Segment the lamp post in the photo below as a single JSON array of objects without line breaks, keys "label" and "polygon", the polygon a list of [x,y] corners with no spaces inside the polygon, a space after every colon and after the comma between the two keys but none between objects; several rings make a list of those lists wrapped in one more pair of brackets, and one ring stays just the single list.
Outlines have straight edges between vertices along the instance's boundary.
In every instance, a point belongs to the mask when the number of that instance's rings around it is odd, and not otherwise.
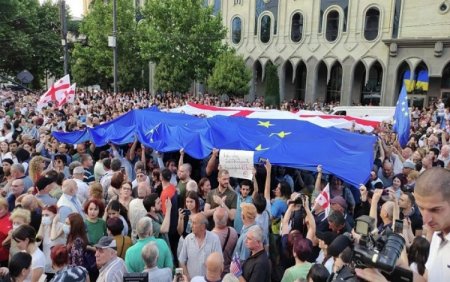
[{"label": "lamp post", "polygon": [[117,0],[113,0],[113,35],[114,39],[113,56],[113,66],[114,86],[114,94],[117,94],[117,70],[118,66],[117,59],[117,41],[116,43],[117,37]]},{"label": "lamp post", "polygon": [[67,75],[68,71],[68,55],[67,34],[67,28],[66,13],[65,0],[61,0],[60,3],[60,10],[61,30],[61,44],[63,47],[63,57],[64,63],[63,67],[64,71],[64,75]]}]

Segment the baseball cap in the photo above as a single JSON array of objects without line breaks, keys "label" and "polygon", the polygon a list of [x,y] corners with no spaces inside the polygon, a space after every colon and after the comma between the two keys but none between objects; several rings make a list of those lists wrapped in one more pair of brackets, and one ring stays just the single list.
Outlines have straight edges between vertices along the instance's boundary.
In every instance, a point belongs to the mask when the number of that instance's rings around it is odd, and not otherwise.
[{"label": "baseball cap", "polygon": [[99,243],[95,244],[95,248],[105,249],[106,248],[111,248],[115,250],[117,247],[115,239],[112,237],[107,236],[103,236],[98,242]]},{"label": "baseball cap", "polygon": [[412,161],[408,160],[406,160],[403,164],[403,168],[407,168],[415,170],[416,166],[415,165]]},{"label": "baseball cap", "polygon": [[335,196],[335,197],[331,199],[330,203],[333,204],[338,204],[345,209],[347,208],[347,204],[345,199],[341,196]]}]

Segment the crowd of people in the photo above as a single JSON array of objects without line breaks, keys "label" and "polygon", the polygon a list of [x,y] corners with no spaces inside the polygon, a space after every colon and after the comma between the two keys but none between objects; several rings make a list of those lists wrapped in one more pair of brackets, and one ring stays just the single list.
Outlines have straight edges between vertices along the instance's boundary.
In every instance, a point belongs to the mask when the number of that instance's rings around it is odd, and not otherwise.
[{"label": "crowd of people", "polygon": [[[401,148],[389,124],[384,124],[374,132],[378,140],[373,152],[375,161],[367,183],[354,187],[335,176],[325,174],[319,164],[314,172],[272,165],[269,160],[254,166],[253,181],[231,178],[229,172],[220,167],[219,150],[213,149],[209,157],[203,160],[197,160],[187,155],[182,148],[177,152],[159,153],[136,142],[128,144],[110,144],[100,147],[90,142],[75,144],[61,143],[51,135],[55,131],[72,131],[95,126],[111,120],[131,110],[156,106],[162,109],[179,107],[189,101],[208,105],[225,106],[264,107],[264,98],[247,103],[241,98],[166,94],[153,96],[144,92],[132,93],[78,92],[76,101],[58,108],[51,103],[38,111],[36,107],[37,95],[3,90],[0,94],[0,159],[2,166],[0,170],[0,281],[122,281],[139,273],[148,273],[149,281],[280,281],[284,282],[303,281],[391,281],[400,272],[416,281],[444,281],[449,277],[450,229],[450,113],[441,100],[425,109],[412,109],[410,140],[405,148]],[[292,99],[279,105],[282,110],[312,109],[319,110],[332,106],[316,103],[310,105]],[[322,201],[325,189],[329,189],[329,208]],[[393,250],[394,241],[399,244],[397,256],[385,253]],[[362,222],[368,222],[366,235],[361,230]],[[377,248],[376,259],[368,255]]]}]

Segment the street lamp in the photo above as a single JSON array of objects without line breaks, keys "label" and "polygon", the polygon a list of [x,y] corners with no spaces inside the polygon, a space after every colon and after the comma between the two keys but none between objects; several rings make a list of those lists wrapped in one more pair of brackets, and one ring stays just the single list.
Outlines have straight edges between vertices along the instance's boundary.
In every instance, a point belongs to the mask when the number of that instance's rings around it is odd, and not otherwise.
[{"label": "street lamp", "polygon": [[63,46],[64,54],[64,63],[63,67],[64,71],[64,75],[67,75],[68,71],[68,55],[67,34],[67,28],[66,13],[65,15],[66,9],[65,4],[65,0],[61,0],[60,3],[60,10],[61,30],[61,45]]},{"label": "street lamp", "polygon": [[118,74],[117,72],[118,66],[117,57],[118,59],[117,48],[117,0],[113,0],[113,35],[108,38],[109,44],[109,46],[113,48],[113,67],[114,87],[114,94],[117,94],[117,78]]}]

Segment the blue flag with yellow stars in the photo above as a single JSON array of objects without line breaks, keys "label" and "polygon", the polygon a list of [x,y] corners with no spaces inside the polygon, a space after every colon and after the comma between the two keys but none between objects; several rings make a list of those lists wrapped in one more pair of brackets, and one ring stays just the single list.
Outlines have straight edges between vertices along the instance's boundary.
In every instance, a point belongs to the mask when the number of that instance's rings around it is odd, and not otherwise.
[{"label": "blue flag with yellow stars", "polygon": [[403,86],[400,93],[399,98],[397,102],[394,116],[394,120],[393,129],[398,135],[398,139],[401,146],[403,149],[409,141],[410,125],[410,115],[409,110],[406,90],[405,86]]},{"label": "blue flag with yellow stars", "polygon": [[291,120],[263,120],[240,117],[233,117],[217,116],[210,118],[201,118],[184,114],[170,113],[161,112],[155,109],[145,109],[132,111],[116,119],[93,128],[89,128],[84,131],[65,133],[54,131],[53,135],[61,142],[72,144],[90,140],[98,146],[106,145],[110,142],[116,144],[123,144],[133,142],[136,138],[146,146],[161,152],[177,151],[184,147],[185,152],[194,158],[201,159],[208,157],[213,148],[255,151],[255,164],[260,157],[269,159],[272,164],[315,171],[318,164],[322,164],[324,172],[334,174],[351,184],[356,185],[363,183],[368,179],[373,163],[373,146],[376,140],[374,136],[358,134],[335,128],[324,128],[305,121]]}]

